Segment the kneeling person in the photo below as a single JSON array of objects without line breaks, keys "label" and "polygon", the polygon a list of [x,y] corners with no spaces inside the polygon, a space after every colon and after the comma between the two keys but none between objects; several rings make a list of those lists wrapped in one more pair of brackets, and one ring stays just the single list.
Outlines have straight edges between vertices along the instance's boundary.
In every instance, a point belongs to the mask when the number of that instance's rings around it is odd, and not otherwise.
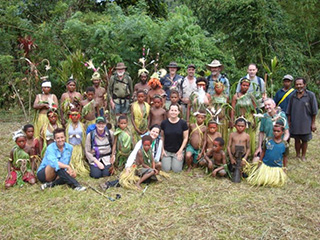
[{"label": "kneeling person", "polygon": [[218,137],[214,139],[213,143],[213,147],[205,154],[206,166],[208,167],[209,171],[212,171],[212,176],[215,177],[219,174],[219,176],[225,176],[226,174],[225,168],[226,164],[226,156],[224,150],[223,152],[224,141],[222,137]]},{"label": "kneeling person", "polygon": [[37,176],[40,182],[42,182],[41,189],[43,190],[46,188],[53,187],[57,185],[67,184],[71,187],[78,191],[83,191],[87,189],[79,184],[80,183],[75,179],[76,175],[75,171],[69,165],[72,153],[73,147],[69,144],[65,142],[66,138],[65,134],[65,130],[61,128],[56,128],[53,132],[55,142],[51,144],[47,147],[45,155],[38,169]]}]

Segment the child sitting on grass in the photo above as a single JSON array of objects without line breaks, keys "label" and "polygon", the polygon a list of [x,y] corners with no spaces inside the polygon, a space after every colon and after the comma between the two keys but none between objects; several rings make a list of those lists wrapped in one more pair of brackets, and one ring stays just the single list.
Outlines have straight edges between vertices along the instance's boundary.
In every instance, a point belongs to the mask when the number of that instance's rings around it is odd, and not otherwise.
[{"label": "child sitting on grass", "polygon": [[31,185],[35,184],[36,180],[34,173],[34,162],[30,158],[30,152],[27,152],[24,150],[26,145],[26,137],[21,130],[14,133],[13,141],[14,140],[16,144],[13,148],[10,153],[10,158],[8,162],[7,168],[8,174],[5,183],[5,188],[9,188],[17,184],[21,186],[26,182],[30,183]]},{"label": "child sitting on grass", "polygon": [[150,127],[156,124],[161,126],[161,122],[167,118],[167,114],[165,109],[162,107],[163,103],[163,100],[161,96],[157,95],[153,97],[153,105],[150,110],[149,123],[149,127]]},{"label": "child sitting on grass", "polygon": [[204,136],[206,131],[206,127],[204,124],[205,119],[206,115],[205,112],[197,112],[195,113],[196,117],[196,123],[191,124],[189,128],[189,142],[186,149],[186,162],[188,167],[187,172],[191,172],[192,165],[196,165],[201,157],[202,157],[202,151],[204,140]]},{"label": "child sitting on grass", "polygon": [[152,137],[148,135],[146,135],[142,137],[142,148],[137,152],[136,159],[136,163],[138,167],[136,171],[136,173],[140,178],[136,185],[140,190],[141,188],[141,184],[145,181],[150,178],[152,180],[157,180],[156,175],[158,174],[158,170],[156,170],[155,165],[154,159],[152,154],[151,145],[153,141]]},{"label": "child sitting on grass", "polygon": [[284,132],[284,124],[281,122],[277,122],[273,128],[273,138],[267,138],[264,143],[261,156],[260,157],[261,163],[254,167],[252,171],[247,179],[248,182],[253,185],[264,186],[272,186],[279,187],[283,186],[286,182],[287,178],[286,172],[287,162],[287,158],[289,151],[289,147],[287,142],[283,141],[282,136]]},{"label": "child sitting on grass", "polygon": [[208,167],[209,171],[212,172],[212,177],[216,177],[218,173],[219,175],[220,176],[225,176],[226,174],[225,168],[226,166],[226,156],[224,151],[223,150],[224,145],[224,141],[222,137],[219,137],[214,139],[213,146],[205,155],[205,159],[207,164],[206,167]]},{"label": "child sitting on grass", "polygon": [[129,129],[128,128],[128,118],[125,116],[120,116],[118,119],[117,124],[118,122],[118,127],[114,133],[115,139],[114,138],[114,143],[112,149],[112,153],[111,162],[114,162],[116,168],[121,170],[123,169],[128,157],[130,154],[133,148],[133,141],[132,136]]}]

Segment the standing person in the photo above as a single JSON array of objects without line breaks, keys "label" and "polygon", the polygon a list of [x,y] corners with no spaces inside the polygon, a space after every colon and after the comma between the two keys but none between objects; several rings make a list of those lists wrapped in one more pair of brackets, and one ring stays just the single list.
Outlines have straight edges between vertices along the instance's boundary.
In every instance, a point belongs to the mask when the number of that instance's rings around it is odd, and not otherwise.
[{"label": "standing person", "polygon": [[161,107],[164,107],[164,105],[166,101],[166,94],[164,90],[163,91],[162,86],[159,79],[159,75],[156,73],[154,73],[151,77],[151,78],[148,83],[148,84],[151,88],[147,95],[147,101],[150,106],[153,106],[154,103],[153,102],[155,96],[157,95],[161,97],[163,99]]},{"label": "standing person", "polygon": [[289,127],[285,113],[277,109],[276,106],[275,102],[270,98],[266,98],[264,101],[265,109],[266,113],[264,113],[262,119],[261,119],[259,136],[258,147],[253,156],[257,156],[261,153],[262,149],[262,144],[265,137],[270,138],[274,137],[273,136],[273,128],[275,122],[276,124],[276,121],[280,121],[284,123],[284,129],[283,140],[286,141],[288,140],[290,135],[289,131]]},{"label": "standing person", "polygon": [[308,143],[312,138],[312,132],[316,132],[316,124],[315,120],[318,112],[318,107],[316,98],[314,93],[306,89],[306,79],[299,77],[294,80],[294,83],[296,91],[289,100],[289,101],[286,113],[288,117],[288,121],[290,129],[290,133],[291,137],[295,139],[295,143],[296,157],[301,158],[304,162],[306,159],[306,154]]},{"label": "standing person", "polygon": [[162,121],[166,119],[167,117],[167,113],[165,109],[163,108],[162,107],[163,99],[159,95],[155,95],[153,99],[153,105],[150,109],[149,121],[148,126],[150,127],[156,124],[160,125]]},{"label": "standing person", "polygon": [[283,88],[277,91],[274,97],[274,100],[276,104],[277,107],[278,105],[285,114],[288,104],[289,100],[292,95],[294,91],[294,87],[293,89],[291,86],[293,79],[294,78],[290,75],[288,74],[283,77]]},{"label": "standing person", "polygon": [[166,172],[173,170],[174,172],[178,172],[182,171],[184,154],[183,152],[188,140],[188,126],[186,122],[178,117],[179,113],[179,105],[170,105],[168,113],[168,119],[164,120],[161,124],[162,133],[164,145],[164,151],[162,161],[162,170]]},{"label": "standing person", "polygon": [[93,178],[99,178],[112,175],[109,170],[113,162],[114,158],[111,158],[112,149],[114,138],[113,132],[108,129],[106,125],[106,121],[104,117],[99,116],[96,120],[96,128],[87,134],[85,146],[85,153],[89,163],[90,169],[90,176]]},{"label": "standing person", "polygon": [[215,91],[214,89],[216,81],[217,82],[222,82],[224,85],[224,93],[229,97],[230,87],[229,81],[225,74],[221,74],[221,70],[222,71],[224,67],[220,62],[221,61],[214,59],[211,63],[206,65],[209,70],[211,71],[211,75],[207,77],[208,84],[207,89],[207,91],[211,96],[214,95]]},{"label": "standing person", "polygon": [[195,91],[196,91],[197,87],[195,74],[196,66],[193,64],[189,64],[187,68],[187,75],[186,77],[181,79],[178,84],[178,88],[180,96],[182,109],[182,115],[184,119],[186,119],[187,109],[189,101],[189,98],[192,92]]},{"label": "standing person", "polygon": [[67,184],[75,190],[78,191],[82,191],[86,190],[86,187],[81,186],[79,182],[75,179],[76,175],[75,171],[69,165],[73,149],[72,145],[65,142],[65,130],[61,128],[57,128],[54,132],[54,136],[55,142],[49,146],[46,151],[45,155],[38,169],[37,173],[37,177],[39,181],[43,183],[41,186],[41,191],[47,188],[51,188],[57,185]]},{"label": "standing person", "polygon": [[170,104],[170,93],[171,89],[175,87],[178,88],[178,84],[180,80],[181,82],[182,76],[178,75],[177,72],[180,68],[177,64],[176,62],[170,62],[170,63],[167,67],[169,71],[168,75],[167,73],[162,79],[161,77],[160,81],[164,90],[166,94],[166,103],[165,105],[167,110]]},{"label": "standing person", "polygon": [[94,99],[95,93],[95,88],[93,87],[87,87],[86,92],[86,96],[87,98],[80,103],[81,105],[81,113],[82,119],[85,124],[85,125],[86,130],[88,126],[95,123],[96,116],[99,111],[97,103]]},{"label": "standing person", "polygon": [[84,152],[86,136],[84,124],[80,122],[80,113],[76,110],[78,109],[72,109],[72,110],[69,116],[70,119],[66,125],[66,142],[72,145],[73,146],[73,150],[70,163],[71,167],[75,170],[78,175],[83,176],[87,175],[88,173],[87,164],[86,166]]},{"label": "standing person", "polygon": [[69,110],[70,112],[71,108],[75,109],[76,108],[79,112],[80,108],[80,102],[82,99],[82,95],[78,92],[76,92],[76,82],[71,76],[67,82],[66,86],[67,88],[67,92],[63,93],[60,100],[60,104],[61,108],[60,110],[61,118],[61,122],[64,127],[65,125],[68,120]]},{"label": "standing person", "polygon": [[92,80],[95,91],[94,99],[98,109],[99,109],[99,112],[95,113],[98,115],[95,117],[100,116],[104,116],[105,110],[107,107],[107,102],[105,98],[106,90],[105,88],[100,86],[101,84],[101,77],[99,73],[97,72],[95,72],[92,76],[91,80]]},{"label": "standing person", "polygon": [[55,94],[50,94],[51,86],[52,86],[50,81],[44,81],[41,86],[42,88],[42,94],[37,94],[36,98],[33,105],[33,108],[36,109],[36,113],[34,125],[34,137],[36,138],[40,136],[40,130],[43,125],[49,122],[47,117],[47,113],[48,109],[53,108],[57,109],[58,107],[58,100]]},{"label": "standing person", "polygon": [[123,114],[127,114],[129,110],[130,105],[130,101],[132,97],[133,91],[133,85],[132,80],[128,73],[126,71],[127,68],[123,62],[119,62],[115,68],[116,71],[114,75],[111,76],[110,81],[108,87],[108,92],[110,100],[110,104],[111,108],[115,113],[117,117]]},{"label": "standing person", "polygon": [[189,122],[194,123],[195,121],[195,117],[194,119],[193,113],[198,112],[202,110],[206,111],[206,108],[210,105],[211,101],[211,96],[210,94],[206,92],[207,80],[206,78],[202,77],[198,77],[196,82],[197,86],[197,87],[196,91],[192,92],[190,96],[190,99],[188,104],[187,113],[187,117],[186,119],[189,124]]},{"label": "standing person", "polygon": [[239,93],[241,89],[241,81],[242,79],[246,79],[250,80],[250,86],[248,90],[248,93],[252,93],[257,100],[258,106],[256,107],[262,107],[262,102],[266,97],[266,93],[265,84],[264,80],[256,75],[258,71],[257,65],[254,63],[250,63],[248,66],[247,72],[248,74],[244,77],[239,80],[237,87],[236,92]]},{"label": "standing person", "polygon": [[143,90],[147,95],[148,93],[151,88],[148,84],[148,76],[149,72],[148,70],[143,68],[144,69],[139,69],[138,74],[138,76],[140,80],[141,81],[134,85],[134,92],[133,97],[134,95],[134,102],[137,98],[137,93],[139,90]]}]

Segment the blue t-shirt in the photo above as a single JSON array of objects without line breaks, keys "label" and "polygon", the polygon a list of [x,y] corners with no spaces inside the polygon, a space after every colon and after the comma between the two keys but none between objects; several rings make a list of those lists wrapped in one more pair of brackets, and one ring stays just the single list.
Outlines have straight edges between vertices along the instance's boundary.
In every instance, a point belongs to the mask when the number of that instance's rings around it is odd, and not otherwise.
[{"label": "blue t-shirt", "polygon": [[168,74],[161,78],[160,80],[163,89],[166,93],[166,98],[169,102],[170,99],[171,87],[176,86],[178,89],[178,86],[177,86],[181,79],[183,79],[183,77],[177,74],[175,76],[172,81],[170,78],[170,75]]},{"label": "blue t-shirt", "polygon": [[37,172],[49,165],[57,171],[60,169],[58,162],[68,165],[71,159],[71,157],[73,149],[72,145],[65,143],[64,147],[62,152],[59,150],[55,142],[49,145],[46,150],[45,155],[39,167]]},{"label": "blue t-shirt", "polygon": [[263,163],[271,167],[282,167],[283,165],[283,156],[287,156],[289,152],[289,148],[287,144],[283,141],[279,142],[281,143],[276,143],[273,139],[267,138],[264,143],[263,149],[265,150],[265,154],[263,159]]}]

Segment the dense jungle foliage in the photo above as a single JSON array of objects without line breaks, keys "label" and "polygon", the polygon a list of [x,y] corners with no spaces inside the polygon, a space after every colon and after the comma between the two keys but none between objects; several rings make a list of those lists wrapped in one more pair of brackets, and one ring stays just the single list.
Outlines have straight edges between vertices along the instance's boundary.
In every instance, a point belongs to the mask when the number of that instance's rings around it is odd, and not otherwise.
[{"label": "dense jungle foliage", "polygon": [[[269,94],[281,87],[281,77],[287,74],[305,77],[308,82],[308,87],[319,96],[320,73],[319,69],[320,61],[320,19],[318,15],[320,4],[318,0],[289,1],[285,0],[201,0],[197,1],[185,0],[174,1],[148,0],[133,1],[75,0],[64,1],[60,0],[13,0],[0,2],[0,24],[1,28],[0,55],[0,108],[7,108],[19,104],[25,104],[26,110],[40,89],[41,76],[48,75],[53,84],[53,91],[59,97],[65,89],[64,85],[71,73],[79,81],[78,90],[83,91],[90,83],[90,78],[93,72],[85,67],[84,63],[92,58],[96,67],[100,66],[105,73],[119,61],[124,61],[131,76],[137,81],[137,72],[140,67],[135,64],[142,56],[142,48],[149,49],[148,62],[156,58],[157,53],[160,53],[159,68],[163,68],[171,61],[176,61],[181,67],[185,67],[190,63],[196,64],[198,74],[208,74],[204,65],[218,58],[225,66],[224,70],[232,84],[245,74],[248,63],[255,62],[259,68],[258,76],[263,77],[266,71],[272,76],[274,87],[268,82]],[[270,61],[276,57],[277,64],[272,67]],[[186,70],[182,68],[180,74],[185,74]],[[152,72],[153,64],[147,68]]]}]

